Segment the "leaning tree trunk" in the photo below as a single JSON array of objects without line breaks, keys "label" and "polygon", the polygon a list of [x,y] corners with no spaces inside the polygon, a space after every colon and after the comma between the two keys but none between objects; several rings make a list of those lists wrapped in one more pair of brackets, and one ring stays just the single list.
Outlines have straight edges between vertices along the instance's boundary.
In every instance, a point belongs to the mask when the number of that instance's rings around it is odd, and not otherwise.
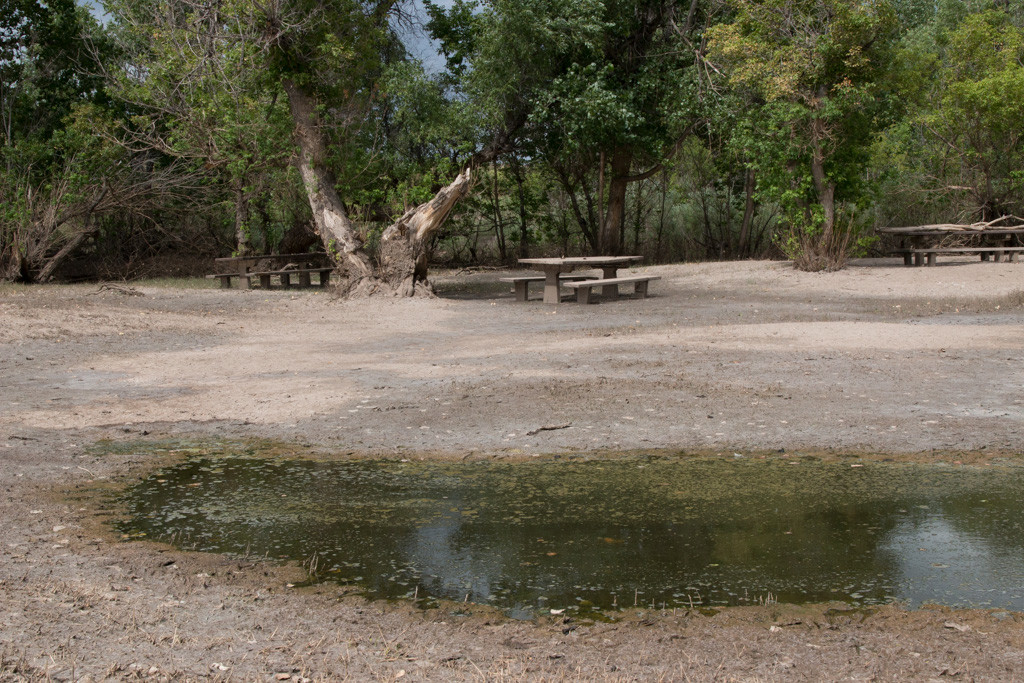
[{"label": "leaning tree trunk", "polygon": [[472,168],[496,157],[508,142],[504,136],[490,149],[477,155],[452,183],[440,190],[432,200],[411,209],[382,233],[378,268],[374,269],[362,242],[335,189],[335,177],[325,163],[325,143],[321,132],[314,99],[292,80],[285,80],[283,84],[288,97],[300,153],[299,167],[313,215],[316,230],[337,267],[342,289],[349,297],[391,292],[399,296],[433,295],[433,291],[427,278],[427,249],[430,239],[441,227],[455,205],[468,194],[472,181]]},{"label": "leaning tree trunk", "polygon": [[298,165],[312,212],[316,230],[337,268],[343,287],[350,289],[364,286],[364,281],[373,279],[373,267],[363,248],[363,243],[348,216],[335,188],[335,176],[326,163],[326,147],[314,98],[292,80],[286,78],[282,84],[288,96],[296,141],[299,147]]}]

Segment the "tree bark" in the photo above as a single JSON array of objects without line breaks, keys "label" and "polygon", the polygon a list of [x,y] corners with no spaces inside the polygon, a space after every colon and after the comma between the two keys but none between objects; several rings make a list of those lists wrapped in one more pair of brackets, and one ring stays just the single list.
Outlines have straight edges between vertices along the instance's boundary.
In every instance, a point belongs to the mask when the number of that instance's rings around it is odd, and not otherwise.
[{"label": "tree bark", "polygon": [[611,180],[609,184],[606,214],[601,227],[601,233],[599,242],[601,253],[605,255],[617,255],[621,249],[621,242],[626,206],[626,194],[628,185],[631,180],[629,173],[633,156],[632,151],[627,148],[620,148],[613,152],[610,165],[611,175]]},{"label": "tree bark", "polygon": [[441,228],[454,206],[470,192],[475,168],[494,159],[510,147],[512,135],[525,121],[525,117],[508,122],[508,128],[498,132],[489,147],[476,154],[452,182],[437,192],[433,199],[410,209],[382,233],[378,268],[374,268],[335,188],[336,180],[326,163],[325,144],[313,97],[292,80],[286,78],[282,84],[289,98],[295,136],[300,151],[298,164],[313,215],[315,228],[338,270],[341,290],[349,296],[363,296],[378,293],[390,293],[400,296],[434,295],[427,277],[427,252],[430,238]]},{"label": "tree bark", "polygon": [[520,228],[518,248],[518,252],[519,258],[527,258],[529,254],[529,248],[528,221],[526,205],[526,197],[524,185],[523,170],[519,161],[513,153],[510,163],[510,167],[517,186],[517,192],[519,215]]},{"label": "tree bark", "polygon": [[438,192],[432,200],[411,209],[385,230],[381,237],[380,264],[377,277],[399,296],[431,295],[433,290],[427,278],[427,249],[430,239],[441,227],[455,205],[469,193],[472,185],[472,165],[468,165],[454,181]]},{"label": "tree bark", "polygon": [[745,207],[737,251],[737,255],[741,258],[746,257],[749,250],[750,235],[751,231],[755,207],[754,196],[754,191],[756,187],[756,170],[748,168],[746,172],[744,188],[745,196]]},{"label": "tree bark", "polygon": [[363,248],[363,243],[348,216],[335,188],[335,177],[325,162],[326,149],[314,98],[291,79],[284,79],[282,84],[288,96],[296,141],[299,147],[298,166],[312,212],[316,230],[339,273],[343,288],[349,290],[361,286],[364,280],[374,278],[373,266]]},{"label": "tree bark", "polygon": [[247,256],[253,252],[250,233],[250,203],[244,187],[244,182],[238,178],[235,182],[235,222],[236,252],[238,256]]},{"label": "tree bark", "polygon": [[826,244],[831,242],[835,221],[835,184],[828,179],[824,170],[824,152],[822,145],[826,133],[824,120],[816,117],[812,124],[812,135],[813,143],[811,163],[812,177],[819,203],[822,207],[824,216],[822,227],[822,242]]},{"label": "tree bark", "polygon": [[495,232],[499,254],[499,258],[502,263],[507,263],[507,248],[500,205],[499,177],[497,160],[491,161],[493,174],[493,183],[492,187],[493,191]]}]

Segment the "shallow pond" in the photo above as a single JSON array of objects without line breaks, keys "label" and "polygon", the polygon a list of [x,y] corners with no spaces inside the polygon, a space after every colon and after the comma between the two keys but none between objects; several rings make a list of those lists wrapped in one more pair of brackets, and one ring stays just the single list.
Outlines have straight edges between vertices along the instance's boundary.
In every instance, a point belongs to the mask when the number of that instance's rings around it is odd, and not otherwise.
[{"label": "shallow pond", "polygon": [[437,598],[493,604],[518,617],[547,609],[604,610],[634,606],[679,607],[752,604],[767,600],[796,603],[838,600],[860,606],[894,601],[1024,609],[1024,531],[1019,501],[1024,490],[1024,469],[990,466],[984,468],[880,463],[824,463],[793,459],[642,458],[504,463],[473,462],[322,461],[237,456],[197,457],[152,475],[126,493],[127,518],[118,525],[125,536],[165,540],[182,547],[303,561],[316,571],[313,579],[358,585],[372,597],[413,597],[428,604]]}]

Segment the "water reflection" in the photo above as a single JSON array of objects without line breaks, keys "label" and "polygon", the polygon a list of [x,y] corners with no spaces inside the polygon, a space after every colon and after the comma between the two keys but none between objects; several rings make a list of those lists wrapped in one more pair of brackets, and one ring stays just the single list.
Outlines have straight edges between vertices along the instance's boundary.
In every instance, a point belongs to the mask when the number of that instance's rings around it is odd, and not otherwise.
[{"label": "water reflection", "polygon": [[1016,513],[1024,472],[1014,468],[957,468],[870,463],[860,466],[779,460],[763,462],[673,458],[503,464],[472,464],[275,460],[243,457],[196,458],[150,477],[128,493],[129,516],[121,530],[209,551],[258,554],[300,560],[316,556],[319,579],[358,584],[374,597],[439,597],[493,604],[515,611],[552,608],[749,604],[770,597],[789,603],[840,600],[859,605],[895,600],[1024,609],[1024,533]]}]

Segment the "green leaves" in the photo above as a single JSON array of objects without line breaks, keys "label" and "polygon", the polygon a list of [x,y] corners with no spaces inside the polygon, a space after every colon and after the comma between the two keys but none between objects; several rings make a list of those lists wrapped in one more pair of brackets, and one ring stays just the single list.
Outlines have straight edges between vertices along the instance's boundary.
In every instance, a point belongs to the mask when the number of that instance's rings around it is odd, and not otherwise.
[{"label": "green leaves", "polygon": [[[759,195],[779,204],[793,235],[781,245],[787,254],[814,269],[832,266],[831,258],[844,259],[833,251],[838,214],[845,209],[850,212],[859,198],[873,132],[880,125],[874,112],[884,105],[880,84],[884,81],[896,24],[896,13],[887,2],[860,3],[853,0],[737,0],[731,4],[737,13],[733,21],[708,30],[710,58],[721,67],[727,86],[750,107],[746,113],[749,125],[736,127],[733,142],[759,171]],[[826,260],[804,259],[809,249],[826,255]]]}]

